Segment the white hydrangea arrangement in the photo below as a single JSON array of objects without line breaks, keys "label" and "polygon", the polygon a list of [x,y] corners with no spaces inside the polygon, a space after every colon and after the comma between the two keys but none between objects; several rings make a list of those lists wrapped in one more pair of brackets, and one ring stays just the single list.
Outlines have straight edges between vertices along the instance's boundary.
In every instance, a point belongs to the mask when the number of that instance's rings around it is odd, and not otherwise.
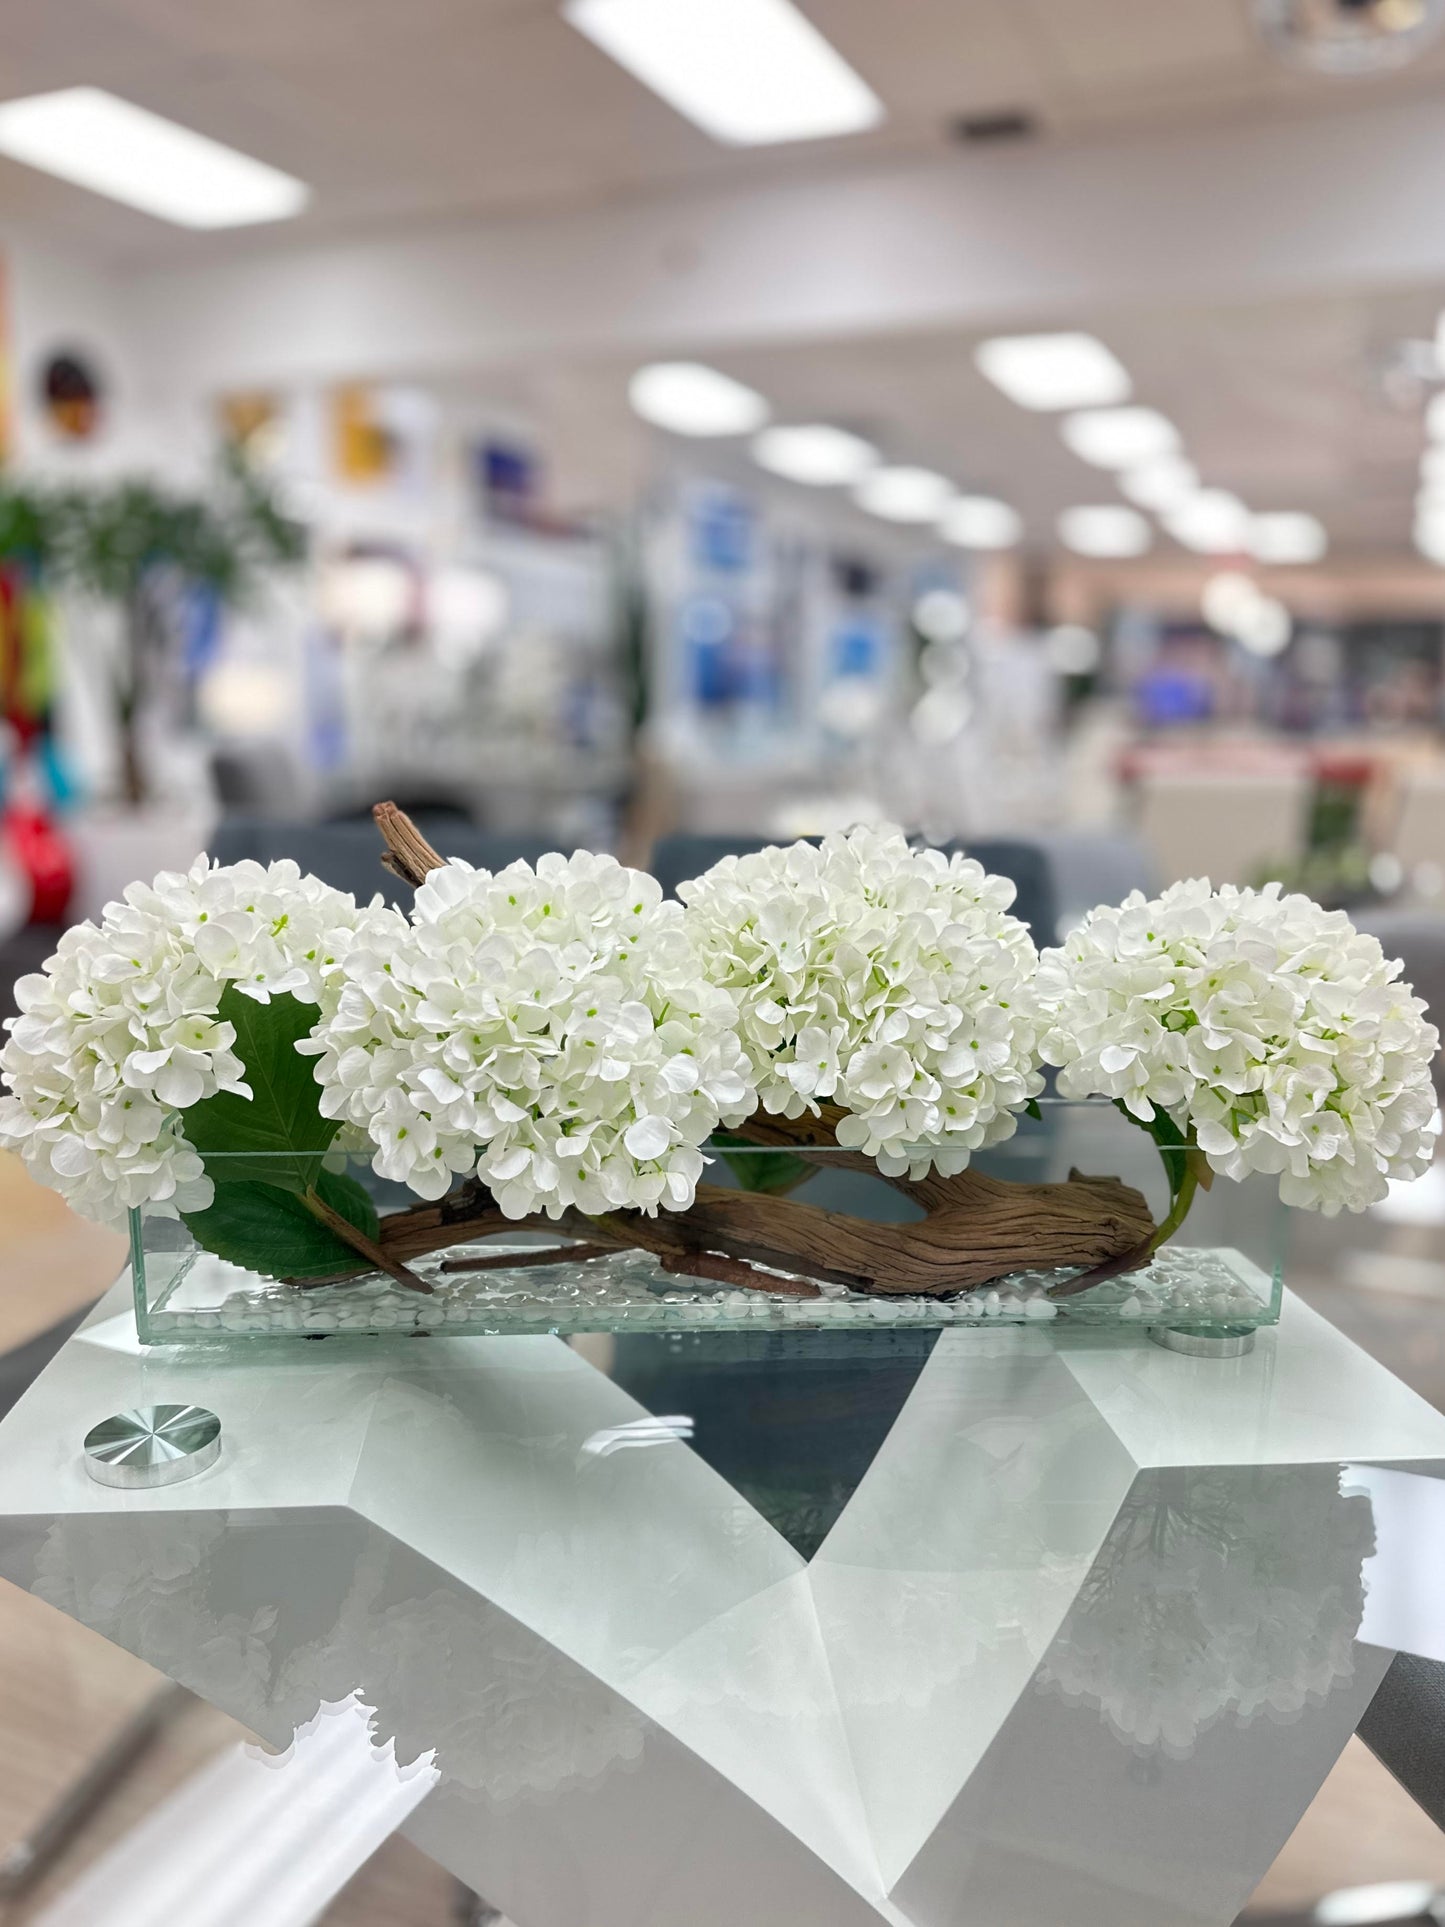
[{"label": "white hydrangea arrangement", "polygon": [[[605,1248],[641,1244],[674,1268],[777,1289],[777,1271],[821,1263],[783,1179],[739,1173],[756,1194],[742,1214],[699,1187],[718,1131],[741,1130],[767,1146],[812,1141],[863,1154],[904,1188],[937,1171],[925,1212],[952,1212],[921,1259],[878,1249],[875,1227],[833,1213],[831,1272],[867,1289],[911,1290],[919,1261],[935,1267],[925,1290],[955,1290],[968,1254],[961,1185],[991,1183],[1010,1236],[987,1243],[996,1263],[1007,1246],[1015,1267],[1034,1261],[1043,1207],[1057,1242],[1052,1262],[1074,1268],[1062,1290],[1141,1263],[1183,1220],[1197,1183],[1261,1171],[1277,1178],[1286,1203],[1358,1211],[1431,1161],[1437,1127],[1430,1064],[1440,1041],[1378,942],[1305,898],[1197,883],[1099,910],[1042,960],[1011,911],[1014,887],[972,860],[914,848],[891,827],[725,859],[668,903],[652,878],[604,856],[546,857],[496,874],[442,861],[427,846],[411,912],[362,906],[289,863],[195,866],[132,887],[96,923],[68,932],[42,973],[18,985],[19,1015],[0,1051],[0,1140],[86,1216],[116,1222],[132,1207],[182,1213],[204,1247],[222,1258],[301,1281],[352,1275],[376,1266],[423,1292],[405,1251],[434,1250],[454,1234],[454,1210],[403,1249],[367,1191],[328,1152],[365,1150],[380,1175],[434,1201],[476,1177],[466,1197],[479,1213],[563,1219]],[[961,1175],[977,1151],[1002,1141],[1043,1087],[1042,1063],[1056,1064],[1064,1096],[1113,1098],[1161,1141],[1171,1210],[1157,1227],[1141,1194],[1108,1178],[1023,1189],[1012,1217],[996,1182]],[[692,1232],[645,1224],[660,1213],[693,1213]]]},{"label": "white hydrangea arrangement", "polygon": [[718,1125],[742,1120],[754,1109],[755,1094],[728,996],[706,980],[688,937],[680,904],[665,901],[655,880],[608,857],[581,853],[513,864],[495,875],[455,862],[433,871],[419,890],[404,941],[358,942],[343,962],[344,988],[304,1049],[318,1053],[323,1113],[362,1128],[376,1147],[376,1169],[430,1199],[443,1195],[457,1174],[478,1171],[505,1215],[515,1219],[537,1212],[685,1209],[705,1165],[701,1147]]},{"label": "white hydrangea arrangement", "polygon": [[212,1183],[184,1131],[186,1111],[221,1092],[251,1098],[234,1026],[218,1017],[224,990],[231,984],[259,1003],[287,993],[318,1007],[327,1000],[346,952],[364,931],[373,941],[405,930],[404,918],[377,905],[360,910],[352,897],[300,872],[292,860],[213,866],[203,856],[185,873],[163,873],[150,884],[136,883],[106,909],[99,925],[86,921],[67,930],[43,972],[19,980],[18,1011],[0,1057],[0,1145],[15,1148],[38,1179],[61,1192],[82,1216],[113,1223],[143,1203],[168,1203],[181,1212],[200,1211],[212,1201]]},{"label": "white hydrangea arrangement", "polygon": [[1037,982],[1052,1019],[1042,1045],[1044,1060],[1058,1067],[1062,1095],[1112,1097],[1146,1125],[1168,1120],[1184,1144],[1196,1146],[1209,1171],[1239,1180],[1255,1171],[1277,1176],[1283,1202],[1333,1213],[1361,1210],[1387,1196],[1388,1180],[1415,1178],[1429,1166],[1439,1125],[1430,1073],[1440,1036],[1373,936],[1356,931],[1346,915],[1270,885],[1259,891],[1192,880],[1148,901],[1137,890],[1121,907],[1095,909],[1061,946],[1043,953]]},{"label": "white hydrangea arrangement", "polygon": [[709,979],[730,994],[761,1103],[768,1113],[796,1119],[827,1104],[844,1112],[836,1126],[838,1143],[871,1156],[887,1175],[957,1174],[975,1151],[1012,1135],[1021,1110],[1044,1088],[1036,1057],[1043,1026],[1034,991],[1036,953],[1026,926],[1009,913],[1015,886],[967,857],[911,848],[901,829],[861,827],[823,840],[725,858],[703,876],[679,888]]}]

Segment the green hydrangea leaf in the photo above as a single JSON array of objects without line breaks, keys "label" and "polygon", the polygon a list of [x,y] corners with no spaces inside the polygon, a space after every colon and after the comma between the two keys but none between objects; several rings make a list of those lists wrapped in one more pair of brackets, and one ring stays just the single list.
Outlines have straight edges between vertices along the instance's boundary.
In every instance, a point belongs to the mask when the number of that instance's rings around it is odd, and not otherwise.
[{"label": "green hydrangea leaf", "polygon": [[317,1183],[323,1156],[338,1128],[338,1121],[322,1118],[313,1059],[298,1054],[295,1045],[309,1034],[318,1017],[317,1008],[288,994],[274,995],[264,1004],[228,983],[220,999],[219,1017],[236,1029],[234,1052],[242,1060],[253,1098],[222,1092],[203,1100],[183,1113],[183,1130],[217,1184],[249,1181],[302,1194]]},{"label": "green hydrangea leaf", "polygon": [[[369,1269],[368,1263],[308,1209],[304,1198],[293,1189],[245,1178],[226,1178],[216,1184],[213,1204],[205,1210],[184,1215],[185,1224],[202,1248],[234,1264],[279,1279],[316,1279],[359,1274]],[[323,1202],[374,1241],[380,1226],[375,1206],[362,1185],[350,1176],[320,1169],[314,1189]]]}]

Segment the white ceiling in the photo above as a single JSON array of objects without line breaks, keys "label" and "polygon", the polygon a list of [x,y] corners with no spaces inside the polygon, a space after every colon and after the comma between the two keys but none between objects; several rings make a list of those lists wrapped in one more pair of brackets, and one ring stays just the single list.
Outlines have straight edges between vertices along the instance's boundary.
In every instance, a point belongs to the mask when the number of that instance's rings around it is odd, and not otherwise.
[{"label": "white ceiling", "polygon": [[[1060,142],[1123,129],[1338,107],[1343,93],[1378,97],[1445,88],[1445,49],[1402,74],[1359,84],[1307,78],[1279,66],[1251,30],[1248,0],[801,0],[807,12],[885,100],[889,120],[873,134],[786,149],[736,150],[715,145],[624,73],[561,20],[558,0],[50,0],[0,0],[0,99],[75,84],[102,85],[278,165],[313,184],[314,206],[286,235],[297,242],[424,218],[582,202],[630,191],[846,167],[857,159],[940,150],[957,115],[1018,108],[1037,114],[1044,139]],[[0,217],[38,223],[111,256],[194,259],[257,245],[256,235],[189,236],[0,160]]]},{"label": "white ceiling", "polygon": [[[1422,394],[1395,394],[1381,376],[1402,341],[1431,337],[1441,297],[1421,293],[1078,316],[1079,325],[1092,325],[1130,370],[1138,399],[1167,413],[1208,483],[1234,490],[1255,510],[1303,509],[1325,521],[1336,556],[1408,554],[1422,433]],[[765,393],[781,421],[833,421],[877,441],[889,459],[937,466],[964,488],[1000,494],[1023,512],[1030,546],[1050,547],[1056,515],[1070,505],[1123,500],[1109,475],[1080,461],[1061,444],[1056,418],[1020,410],[984,380],[972,364],[978,334],[952,331],[719,352],[716,365]],[[574,453],[583,431],[602,471],[604,452],[634,451],[619,474],[634,477],[641,427],[629,418],[625,395],[631,361],[620,359],[515,373],[509,393],[528,403]],[[746,474],[746,450],[735,443],[691,447],[691,458]],[[1179,552],[1160,535],[1159,552]]]},{"label": "white ceiling", "polygon": [[[1019,108],[1038,116],[1041,141],[1057,149],[1211,122],[1218,128],[1445,93],[1445,44],[1405,73],[1359,84],[1307,78],[1278,66],[1251,31],[1248,0],[799,0],[811,17],[886,101],[888,122],[870,135],[791,148],[736,150],[714,145],[566,26],[550,0],[0,0],[0,99],[75,84],[101,85],[284,168],[313,185],[313,206],[296,223],[213,236],[181,232],[0,158],[0,219],[37,228],[95,260],[131,267],[239,262],[343,239],[406,235],[470,215],[533,214],[697,187],[833,174],[851,194],[854,170],[947,150],[955,116]],[[1094,326],[1130,369],[1140,398],[1172,416],[1208,482],[1238,490],[1254,508],[1308,508],[1327,522],[1337,552],[1406,552],[1421,435],[1418,404],[1403,409],[1387,398],[1377,372],[1401,337],[1431,335],[1445,285],[1396,294],[1330,294],[1244,306],[1118,306],[1107,314],[1069,313],[1068,326]],[[1077,502],[1118,500],[1108,478],[1065,452],[1051,421],[1016,410],[973,371],[974,335],[959,330],[718,352],[717,365],[765,391],[783,419],[840,421],[878,440],[891,458],[938,465],[963,485],[1000,492],[1024,511],[1032,542],[1047,543],[1057,511]],[[630,470],[614,453],[640,444],[624,400],[631,360],[551,359],[516,376],[517,387],[572,446],[590,445],[598,472]],[[1021,314],[991,330],[1039,325],[1039,315]]]}]

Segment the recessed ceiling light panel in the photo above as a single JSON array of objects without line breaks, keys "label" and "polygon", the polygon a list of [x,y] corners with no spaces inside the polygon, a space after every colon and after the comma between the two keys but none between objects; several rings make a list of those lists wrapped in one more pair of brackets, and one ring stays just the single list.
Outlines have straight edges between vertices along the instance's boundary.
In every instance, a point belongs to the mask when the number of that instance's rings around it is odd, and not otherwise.
[{"label": "recessed ceiling light panel", "polygon": [[844,135],[874,126],[885,116],[880,99],[790,0],[566,0],[563,16],[592,42],[710,136],[726,144],[766,144]]},{"label": "recessed ceiling light panel", "polygon": [[955,494],[954,485],[945,477],[927,469],[915,467],[893,467],[876,470],[862,481],[854,492],[854,500],[866,511],[885,520],[901,523],[923,523],[937,521]]},{"label": "recessed ceiling light panel", "polygon": [[1261,563],[1279,565],[1301,565],[1320,561],[1328,550],[1328,538],[1325,528],[1315,516],[1304,512],[1281,511],[1254,515],[1248,525],[1247,545],[1252,555]]},{"label": "recessed ceiling light panel", "polygon": [[765,429],[751,446],[755,460],[768,471],[793,482],[811,486],[841,486],[855,483],[878,464],[878,451],[864,439],[827,424],[789,426],[781,425]]},{"label": "recessed ceiling light panel", "polygon": [[1122,559],[1142,555],[1150,546],[1152,537],[1148,521],[1134,509],[1115,504],[1069,508],[1058,519],[1058,533],[1063,545],[1081,556],[1098,559]]},{"label": "recessed ceiling light panel", "polygon": [[1170,535],[1183,546],[1199,554],[1227,554],[1241,551],[1246,547],[1252,519],[1243,502],[1233,494],[1223,489],[1203,489],[1163,517],[1164,525]]},{"label": "recessed ceiling light panel", "polygon": [[952,501],[939,519],[939,532],[946,541],[967,549],[986,551],[1007,549],[1017,544],[1022,534],[1022,520],[1017,510],[1003,500],[981,495],[963,495]]},{"label": "recessed ceiling light panel", "polygon": [[757,432],[769,418],[769,406],[757,392],[704,364],[689,362],[652,363],[637,371],[629,384],[629,398],[634,411],[647,422],[676,434],[699,438],[735,436]]},{"label": "recessed ceiling light panel", "polygon": [[1132,388],[1127,371],[1104,344],[1086,333],[1059,333],[995,338],[981,343],[974,356],[979,371],[1017,405],[1036,411],[1073,409],[1112,405],[1128,400]]},{"label": "recessed ceiling light panel", "polygon": [[1162,457],[1130,467],[1119,478],[1119,489],[1137,506],[1157,512],[1168,511],[1178,506],[1200,488],[1200,477],[1194,465],[1180,455]]},{"label": "recessed ceiling light panel", "polygon": [[1175,454],[1179,445],[1178,431],[1163,415],[1147,407],[1127,407],[1085,410],[1065,417],[1060,430],[1066,446],[1081,459],[1095,466],[1110,469],[1128,468]]},{"label": "recessed ceiling light panel", "polygon": [[286,219],[300,213],[310,197],[306,185],[286,173],[98,88],[77,87],[0,103],[0,153],[154,216],[194,229],[214,229]]}]

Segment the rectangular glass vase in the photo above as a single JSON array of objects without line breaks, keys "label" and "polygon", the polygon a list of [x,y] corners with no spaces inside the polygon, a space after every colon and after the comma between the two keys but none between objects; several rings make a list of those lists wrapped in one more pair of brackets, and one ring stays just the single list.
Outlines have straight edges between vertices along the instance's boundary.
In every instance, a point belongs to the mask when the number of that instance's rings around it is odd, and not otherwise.
[{"label": "rectangular glass vase", "polygon": [[[633,1250],[579,1262],[496,1264],[494,1260],[560,1246],[564,1240],[530,1231],[447,1248],[411,1261],[410,1269],[432,1290],[419,1293],[378,1270],[333,1283],[287,1282],[205,1250],[184,1221],[150,1206],[131,1213],[132,1274],[138,1335],[142,1343],[215,1345],[336,1335],[363,1336],[558,1334],[604,1331],[826,1331],[905,1327],[1090,1326],[1136,1331],[1155,1326],[1207,1336],[1237,1335],[1278,1321],[1286,1214],[1272,1179],[1222,1181],[1198,1195],[1187,1221],[1145,1267],[1066,1296],[1057,1293],[1079,1270],[1027,1266],[957,1296],[879,1296],[818,1280],[820,1295],[802,1297],[665,1272],[653,1256]],[[1143,1192],[1157,1221],[1168,1208],[1167,1180],[1156,1143],[1108,1102],[1044,1100],[1007,1143],[975,1156],[974,1169],[1027,1184],[1063,1180],[1074,1170],[1119,1178]],[[783,1153],[804,1162],[789,1196],[829,1210],[900,1225],[921,1215],[920,1208],[880,1177],[829,1167],[819,1149]],[[712,1149],[706,1182],[746,1190],[764,1189],[778,1175],[777,1152],[731,1145]],[[418,1203],[410,1193],[375,1176],[365,1158],[329,1155],[326,1164],[363,1184],[382,1216]],[[226,1158],[210,1159],[211,1174],[223,1178]],[[255,1177],[257,1156],[247,1154],[244,1176]]]}]

